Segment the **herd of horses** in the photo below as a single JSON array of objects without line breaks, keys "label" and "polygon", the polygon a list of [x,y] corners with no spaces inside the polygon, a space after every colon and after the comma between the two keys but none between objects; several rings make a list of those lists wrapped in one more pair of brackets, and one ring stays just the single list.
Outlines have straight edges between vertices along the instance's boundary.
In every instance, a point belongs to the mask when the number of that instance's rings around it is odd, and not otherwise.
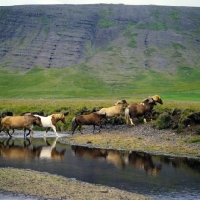
[{"label": "herd of horses", "polygon": [[[119,101],[113,106],[107,108],[103,108],[98,111],[88,114],[78,115],[73,118],[71,122],[71,126],[72,134],[73,135],[77,127],[80,132],[83,125],[93,125],[93,134],[95,130],[95,126],[99,126],[99,133],[102,126],[102,120],[105,119],[106,121],[114,117],[114,119],[122,115],[123,108],[125,108],[124,114],[127,124],[134,126],[133,119],[144,115],[144,124],[147,118],[152,118],[152,111],[154,107],[157,103],[163,104],[163,102],[159,95],[155,95],[148,98],[141,102],[136,102],[129,104],[124,100]],[[23,128],[24,134],[25,139],[28,135],[33,136],[33,128],[35,125],[47,128],[43,136],[46,137],[47,132],[52,128],[57,138],[59,136],[56,130],[56,123],[61,120],[65,124],[66,122],[65,115],[61,113],[58,113],[47,116],[43,116],[35,114],[29,112],[27,113],[23,113],[18,116],[7,116],[1,119],[0,126],[0,132],[3,131],[11,138],[13,133],[14,133],[14,129]],[[9,131],[11,128],[13,131],[11,135]],[[30,131],[26,135],[26,130]]]}]

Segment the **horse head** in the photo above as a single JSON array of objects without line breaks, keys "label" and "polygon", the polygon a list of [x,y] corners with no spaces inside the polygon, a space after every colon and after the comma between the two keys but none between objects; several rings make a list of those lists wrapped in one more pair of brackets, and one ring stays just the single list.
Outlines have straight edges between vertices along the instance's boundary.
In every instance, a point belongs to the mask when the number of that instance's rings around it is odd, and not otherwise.
[{"label": "horse head", "polygon": [[145,105],[143,104],[147,105],[152,104],[156,105],[156,101],[151,97],[148,98],[143,101],[142,102],[141,104]]},{"label": "horse head", "polygon": [[34,116],[35,118],[33,125],[37,125],[41,127],[43,126],[41,120],[41,118],[39,117]]},{"label": "horse head", "polygon": [[57,122],[59,120],[63,122],[65,124],[66,124],[65,115],[62,113],[58,113],[60,114],[52,114],[52,118],[54,118]]},{"label": "horse head", "polygon": [[61,120],[65,125],[66,123],[65,115],[63,114],[61,114]]},{"label": "horse head", "polygon": [[159,95],[155,95],[151,97],[153,98],[155,102],[162,104],[163,104],[163,102]]},{"label": "horse head", "polygon": [[122,101],[118,101],[118,102],[114,104],[115,106],[119,104],[121,104],[126,107],[126,106],[130,105],[125,101],[127,100],[120,100]]}]

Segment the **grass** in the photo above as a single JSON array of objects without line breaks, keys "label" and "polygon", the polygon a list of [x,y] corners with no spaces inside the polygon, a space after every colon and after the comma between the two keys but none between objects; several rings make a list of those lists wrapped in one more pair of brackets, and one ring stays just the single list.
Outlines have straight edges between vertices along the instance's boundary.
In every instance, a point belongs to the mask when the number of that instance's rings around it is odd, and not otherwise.
[{"label": "grass", "polygon": [[[191,101],[199,101],[200,85],[199,77],[200,75],[200,70],[197,68],[181,65],[177,67],[177,71],[173,74],[166,76],[166,73],[152,70],[144,70],[136,68],[130,70],[121,68],[115,68],[115,63],[111,64],[107,64],[111,67],[97,66],[90,67],[92,66],[84,64],[62,69],[46,69],[36,66],[28,72],[12,71],[6,70],[6,67],[0,69],[0,99],[72,99],[76,98],[87,99],[111,99],[134,98],[145,98],[151,95],[158,94],[168,100]],[[155,51],[153,48],[148,48],[149,52]],[[114,53],[114,47],[110,48]]]}]

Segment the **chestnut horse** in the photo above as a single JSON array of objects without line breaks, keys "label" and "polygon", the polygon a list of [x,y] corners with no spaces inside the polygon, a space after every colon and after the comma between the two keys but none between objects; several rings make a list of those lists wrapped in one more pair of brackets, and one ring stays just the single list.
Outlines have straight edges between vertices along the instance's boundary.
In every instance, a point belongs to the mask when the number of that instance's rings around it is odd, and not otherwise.
[{"label": "chestnut horse", "polygon": [[86,115],[79,115],[73,118],[71,123],[72,135],[74,134],[75,129],[79,126],[78,130],[82,133],[81,131],[81,127],[84,125],[93,125],[93,132],[94,134],[95,126],[95,125],[99,126],[99,133],[100,131],[101,121],[104,117],[106,120],[106,114],[104,113],[105,114],[100,114],[96,112],[91,113]]},{"label": "chestnut horse", "polygon": [[149,98],[145,100],[142,103],[130,106],[131,107],[126,108],[125,113],[126,123],[128,124],[132,124],[130,125],[134,126],[133,119],[136,118],[141,117],[139,116],[144,116],[144,123],[146,123],[146,117],[150,114],[152,110],[154,105],[156,105],[156,104],[153,98]]},{"label": "chestnut horse", "polygon": [[114,122],[115,122],[116,117],[121,116],[122,111],[123,107],[127,107],[129,104],[125,101],[127,100],[120,100],[122,101],[118,101],[117,104],[116,102],[114,106],[106,108],[103,108],[98,111],[99,114],[106,114],[107,119],[112,118],[110,117],[115,117]]},{"label": "chestnut horse", "polygon": [[60,137],[59,136],[56,130],[56,124],[58,121],[62,121],[63,124],[66,124],[65,115],[61,113],[57,113],[59,114],[53,114],[46,117],[38,115],[35,115],[33,116],[40,117],[42,125],[41,126],[46,128],[46,130],[44,134],[44,136],[45,138],[47,133],[50,129],[51,128],[52,128],[56,136],[56,137]]},{"label": "chestnut horse", "polygon": [[[130,115],[135,115],[134,117],[144,116],[144,123],[146,123],[146,117],[150,115],[151,119],[152,117],[152,111],[155,105],[157,105],[157,103],[162,104],[163,104],[163,102],[159,95],[155,95],[146,99],[142,102],[141,103],[137,102],[130,104],[125,110],[125,115],[126,123],[134,126],[134,125],[131,119]],[[135,109],[135,113],[129,114],[134,111],[133,110],[133,109]],[[133,111],[130,111],[131,110]]]},{"label": "chestnut horse", "polygon": [[[33,130],[32,132],[33,126],[33,125],[38,124],[36,125],[42,126],[41,121],[39,117],[30,115],[25,115],[27,116],[8,116],[4,117],[1,121],[1,127],[0,132],[5,129],[7,129],[3,132],[5,132],[11,137],[13,136],[9,133],[9,129],[13,129],[13,134],[15,128],[23,128],[24,132],[24,138],[30,134],[30,132],[32,137],[33,133]],[[29,133],[27,135],[25,134],[26,130],[29,130]]]}]

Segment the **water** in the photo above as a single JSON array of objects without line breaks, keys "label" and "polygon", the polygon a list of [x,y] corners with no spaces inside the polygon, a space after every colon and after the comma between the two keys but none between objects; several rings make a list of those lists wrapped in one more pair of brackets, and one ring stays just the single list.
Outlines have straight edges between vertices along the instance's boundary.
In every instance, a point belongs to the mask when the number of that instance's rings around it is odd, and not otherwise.
[{"label": "water", "polygon": [[[23,139],[19,138],[8,141],[4,138],[0,138],[0,142],[4,141],[4,145],[0,147],[0,167],[11,167],[25,169],[30,169],[43,172],[47,172],[53,174],[61,175],[68,178],[73,178],[82,181],[97,184],[105,185],[153,197],[157,199],[186,199],[184,200],[200,199],[200,160],[198,159],[173,157],[168,156],[152,155],[142,152],[109,150],[103,149],[92,149],[84,147],[66,145],[60,143],[53,138],[47,138],[47,142],[50,146],[47,145],[43,138],[35,138],[31,141],[26,140],[24,145]],[[54,143],[56,148],[53,148]]]}]

